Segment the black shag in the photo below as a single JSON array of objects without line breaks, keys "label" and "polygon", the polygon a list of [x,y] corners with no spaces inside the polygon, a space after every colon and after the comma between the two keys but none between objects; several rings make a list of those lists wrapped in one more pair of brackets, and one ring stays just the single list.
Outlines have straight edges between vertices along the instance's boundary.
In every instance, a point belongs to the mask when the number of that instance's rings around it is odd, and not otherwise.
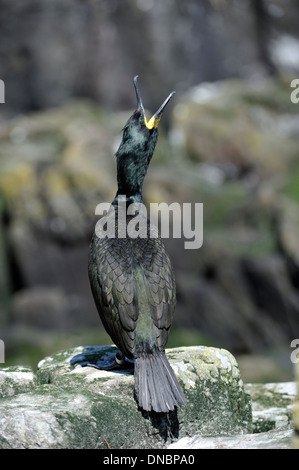
[{"label": "black shag", "polygon": [[126,209],[131,203],[142,203],[142,192],[143,182],[157,142],[159,122],[164,109],[175,92],[171,93],[151,119],[147,122],[137,82],[136,76],[134,82],[137,99],[137,108],[124,127],[122,140],[116,154],[118,190],[106,218],[107,227],[112,217],[115,230],[115,238],[95,233],[90,244],[89,264],[88,268],[91,287],[96,305],[104,327],[119,350],[116,355],[114,364],[108,368],[121,367],[125,362],[125,358],[134,359],[135,395],[139,407],[145,411],[168,412],[185,403],[185,398],[181,387],[165,355],[165,349],[176,303],[176,289],[173,268],[157,229],[146,220],[146,236],[131,237],[127,231],[125,236],[119,236],[122,222],[126,230],[133,216],[127,214],[121,223],[118,217],[120,203],[125,204]]}]

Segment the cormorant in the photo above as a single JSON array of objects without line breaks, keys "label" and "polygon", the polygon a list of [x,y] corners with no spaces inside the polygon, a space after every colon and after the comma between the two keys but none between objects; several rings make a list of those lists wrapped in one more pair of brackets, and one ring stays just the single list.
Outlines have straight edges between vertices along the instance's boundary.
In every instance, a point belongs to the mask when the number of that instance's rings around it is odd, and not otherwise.
[{"label": "cormorant", "polygon": [[[143,203],[142,192],[143,182],[157,142],[159,122],[164,109],[175,92],[172,92],[148,122],[146,118],[137,82],[137,77],[133,77],[137,100],[137,108],[124,127],[122,140],[116,153],[118,190],[106,217],[107,225],[112,219],[115,226],[115,238],[96,233],[93,236],[90,246],[88,269],[91,287],[96,305],[104,327],[119,350],[116,355],[114,364],[105,369],[124,366],[125,358],[134,359],[135,397],[140,408],[147,411],[168,412],[186,403],[182,389],[165,355],[165,348],[176,304],[176,289],[173,269],[162,240],[159,236],[157,229],[146,220],[146,236],[130,236],[127,231],[125,235],[119,236],[119,230],[127,229],[134,216],[128,214],[121,223],[118,216],[120,204],[124,204],[126,209],[131,203]],[[140,217],[144,217],[140,211]]]}]

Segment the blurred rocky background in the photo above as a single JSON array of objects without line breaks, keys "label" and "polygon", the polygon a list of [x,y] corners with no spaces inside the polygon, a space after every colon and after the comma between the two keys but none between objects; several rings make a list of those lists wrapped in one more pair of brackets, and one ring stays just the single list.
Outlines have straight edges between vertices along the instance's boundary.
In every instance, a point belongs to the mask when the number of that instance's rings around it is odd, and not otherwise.
[{"label": "blurred rocky background", "polygon": [[96,223],[95,208],[98,203],[112,200],[116,191],[116,174],[114,154],[121,137],[121,130],[136,103],[132,79],[137,73],[145,106],[153,112],[173,88],[177,93],[161,121],[159,142],[145,184],[146,202],[202,202],[204,206],[204,244],[199,250],[184,250],[184,239],[165,240],[176,272],[178,304],[169,346],[206,344],[225,348],[237,356],[245,381],[289,380],[292,376],[290,341],[299,337],[299,105],[291,102],[291,81],[299,76],[299,2],[295,0],[162,0],[25,0],[0,0],[0,78],[5,82],[5,103],[0,105],[0,337],[5,342],[6,364],[35,364],[38,359],[57,350],[82,344],[111,344],[110,339],[103,330],[91,297],[87,274],[88,245]]}]

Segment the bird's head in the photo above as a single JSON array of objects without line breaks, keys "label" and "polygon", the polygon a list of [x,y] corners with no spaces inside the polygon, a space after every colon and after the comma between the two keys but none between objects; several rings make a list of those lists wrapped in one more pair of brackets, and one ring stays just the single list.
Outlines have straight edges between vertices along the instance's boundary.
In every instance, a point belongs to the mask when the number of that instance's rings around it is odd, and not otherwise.
[{"label": "bird's head", "polygon": [[169,95],[149,121],[146,117],[138,85],[136,76],[134,79],[134,84],[137,100],[137,107],[133,114],[128,120],[124,127],[122,140],[116,154],[117,164],[118,194],[126,195],[128,199],[139,200],[142,198],[142,185],[148,166],[153,155],[158,135],[158,127],[163,111],[175,92],[173,92]]},{"label": "bird's head", "polygon": [[166,106],[172,97],[175,93],[174,91],[169,95],[149,121],[147,121],[140,93],[137,82],[138,76],[135,76],[133,81],[135,88],[137,100],[137,108],[134,114],[138,114],[140,124],[148,130],[152,131],[158,127],[162,114]]},{"label": "bird's head", "polygon": [[132,116],[128,120],[123,130],[123,136],[122,141],[116,155],[117,157],[121,154],[135,154],[140,157],[146,154],[148,157],[148,161],[152,157],[157,139],[158,133],[158,127],[163,111],[175,92],[170,93],[170,94],[151,118],[147,121],[137,81],[138,76],[135,76],[133,80],[137,99],[137,107]]}]

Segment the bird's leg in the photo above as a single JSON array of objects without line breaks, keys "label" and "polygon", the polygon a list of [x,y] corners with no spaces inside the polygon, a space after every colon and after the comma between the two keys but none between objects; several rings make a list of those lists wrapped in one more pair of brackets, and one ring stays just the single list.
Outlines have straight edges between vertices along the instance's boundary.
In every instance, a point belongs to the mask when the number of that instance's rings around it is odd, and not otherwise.
[{"label": "bird's leg", "polygon": [[105,370],[107,371],[117,369],[125,369],[131,367],[132,365],[130,362],[126,361],[125,355],[120,351],[118,351],[113,362],[110,364],[106,366],[100,366],[96,364],[87,363],[83,365],[86,367],[91,367],[95,368],[99,370]]}]

